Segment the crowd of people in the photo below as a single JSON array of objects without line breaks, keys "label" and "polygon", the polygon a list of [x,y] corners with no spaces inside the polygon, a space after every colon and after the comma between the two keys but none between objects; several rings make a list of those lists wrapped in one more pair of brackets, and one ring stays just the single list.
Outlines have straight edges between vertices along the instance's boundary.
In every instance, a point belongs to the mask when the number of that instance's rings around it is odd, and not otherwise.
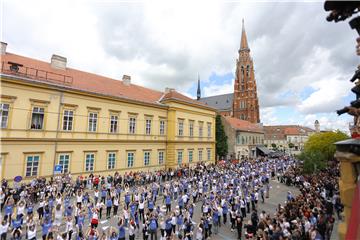
[{"label": "crowd of people", "polygon": [[[0,191],[1,214],[0,233],[1,239],[37,239],[40,235],[44,239],[100,239],[121,240],[138,238],[143,239],[188,239],[205,240],[217,235],[220,240],[220,230],[226,228],[233,232],[234,239],[262,239],[266,240],[295,239],[308,239],[325,240],[330,238],[335,219],[334,212],[341,218],[342,205],[338,193],[338,168],[330,168],[313,175],[302,175],[296,160],[288,157],[275,159],[261,158],[254,160],[246,160],[239,163],[199,164],[190,168],[186,167],[167,171],[129,173],[122,176],[118,173],[106,176],[93,175],[73,177],[68,173],[48,180],[41,178],[34,179],[28,184],[11,185],[3,179]],[[271,196],[271,182],[276,180],[300,188],[300,194],[296,196],[288,191],[285,201],[279,204],[275,214],[259,210],[259,206]],[[104,226],[103,222],[107,222],[108,226]]]}]

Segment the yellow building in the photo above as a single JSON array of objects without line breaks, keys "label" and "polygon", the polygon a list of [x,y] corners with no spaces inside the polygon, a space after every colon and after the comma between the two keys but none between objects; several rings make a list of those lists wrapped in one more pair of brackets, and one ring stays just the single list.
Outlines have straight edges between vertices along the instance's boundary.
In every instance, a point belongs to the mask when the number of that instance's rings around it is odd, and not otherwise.
[{"label": "yellow building", "polygon": [[215,161],[215,110],[168,88],[163,92],[157,91],[132,84],[130,76],[124,75],[122,81],[112,79],[90,73],[68,68],[66,58],[54,54],[49,63],[6,52],[6,43],[1,43],[1,109],[0,113],[1,139],[0,178],[11,179],[19,175],[27,179],[39,176],[53,176],[55,165],[61,165],[61,172],[70,172],[75,175],[94,173],[99,174],[106,174],[115,172],[146,171],[150,170],[175,168],[183,164]]}]

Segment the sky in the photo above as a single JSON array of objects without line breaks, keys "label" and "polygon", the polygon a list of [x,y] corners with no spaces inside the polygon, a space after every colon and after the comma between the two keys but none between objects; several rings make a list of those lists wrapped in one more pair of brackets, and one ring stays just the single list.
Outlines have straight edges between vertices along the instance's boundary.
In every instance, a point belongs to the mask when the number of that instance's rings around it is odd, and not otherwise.
[{"label": "sky", "polygon": [[131,75],[133,83],[159,90],[172,87],[188,96],[195,98],[198,74],[200,78],[203,97],[233,92],[235,65],[239,50],[243,18],[253,61],[258,90],[261,120],[264,125],[285,124],[297,124],[312,127],[318,118],[322,130],[337,129],[348,131],[348,125],[353,119],[348,115],[337,116],[335,111],[349,104],[355,97],[350,90],[353,84],[348,81],[359,63],[359,59],[355,54],[355,39],[357,35],[346,22],[336,23],[326,21],[327,14],[323,8],[323,1],[315,2],[217,1],[208,0],[178,1],[99,1],[37,1],[1,0],[1,25],[0,40],[8,43],[8,51],[14,53],[50,62],[51,55],[56,54],[67,57],[69,67],[91,72],[121,80],[123,74]]}]

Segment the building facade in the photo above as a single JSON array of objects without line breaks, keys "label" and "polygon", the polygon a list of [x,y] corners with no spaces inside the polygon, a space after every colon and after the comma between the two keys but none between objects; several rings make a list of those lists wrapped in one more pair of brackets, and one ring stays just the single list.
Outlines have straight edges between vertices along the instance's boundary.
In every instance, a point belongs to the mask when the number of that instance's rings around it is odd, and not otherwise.
[{"label": "building facade", "polygon": [[[224,116],[230,116],[239,119],[248,121],[252,123],[260,123],[259,104],[257,93],[257,89],[254,71],[253,61],[251,57],[245,29],[243,22],[239,53],[239,57],[236,61],[236,67],[234,89],[233,93],[201,98],[197,100],[217,109],[220,114]],[[197,96],[200,96],[200,85],[198,84]]]},{"label": "building facade", "polygon": [[304,148],[304,146],[310,135],[316,132],[312,129],[307,127],[296,125],[279,125],[277,126],[264,126],[265,138],[265,144],[269,149],[274,150],[278,150],[293,154],[299,154]]},{"label": "building facade", "polygon": [[29,179],[39,176],[51,177],[55,168],[60,166],[61,172],[70,172],[74,175],[90,174],[106,174],[116,172],[143,171],[174,168],[184,164],[194,164],[198,162],[215,162],[215,109],[193,100],[172,89],[167,89],[162,92],[132,84],[130,76],[125,75],[121,81],[73,69],[67,67],[66,58],[54,55],[49,63],[6,52],[6,43],[1,43],[1,59],[2,63],[0,79],[1,83],[1,140],[0,177],[11,180],[17,175]]},{"label": "building facade", "polygon": [[235,118],[228,116],[222,116],[222,124],[223,122],[225,132],[228,138],[228,151],[230,159],[246,159],[253,158],[257,157],[257,147],[264,145],[264,133],[263,129],[256,124],[251,123],[251,122]]}]

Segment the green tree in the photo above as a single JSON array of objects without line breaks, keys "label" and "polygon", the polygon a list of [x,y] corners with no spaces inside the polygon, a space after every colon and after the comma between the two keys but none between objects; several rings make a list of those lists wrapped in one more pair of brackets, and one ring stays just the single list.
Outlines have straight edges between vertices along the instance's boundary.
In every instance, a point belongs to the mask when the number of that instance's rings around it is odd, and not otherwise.
[{"label": "green tree", "polygon": [[303,169],[305,173],[312,173],[318,170],[320,170],[326,167],[328,161],[333,159],[336,149],[334,143],[339,141],[344,140],[349,138],[349,136],[339,130],[334,132],[326,132],[318,133],[311,135],[305,144],[304,151],[299,155],[299,159],[304,160]]},{"label": "green tree", "polygon": [[298,157],[299,159],[303,160],[303,169],[304,173],[313,173],[326,167],[325,155],[321,152],[317,150],[316,151],[306,152],[302,151]]},{"label": "green tree", "polygon": [[221,121],[221,117],[222,116],[218,115],[216,117],[216,154],[220,157],[224,157],[227,155],[228,151],[227,137],[224,130],[224,127]]},{"label": "green tree", "polygon": [[288,146],[291,150],[292,147],[293,149],[295,145],[294,144],[290,142],[288,145]]},{"label": "green tree", "polygon": [[277,145],[274,143],[272,143],[271,146],[274,150],[276,149]]},{"label": "green tree", "polygon": [[349,138],[349,136],[342,132],[338,130],[339,131],[331,132],[323,132],[314,134],[311,136],[309,138],[306,142],[304,146],[304,151],[307,152],[313,152],[317,151],[321,152],[326,160],[332,160],[334,156],[336,149],[334,143],[339,141],[344,140]]}]

